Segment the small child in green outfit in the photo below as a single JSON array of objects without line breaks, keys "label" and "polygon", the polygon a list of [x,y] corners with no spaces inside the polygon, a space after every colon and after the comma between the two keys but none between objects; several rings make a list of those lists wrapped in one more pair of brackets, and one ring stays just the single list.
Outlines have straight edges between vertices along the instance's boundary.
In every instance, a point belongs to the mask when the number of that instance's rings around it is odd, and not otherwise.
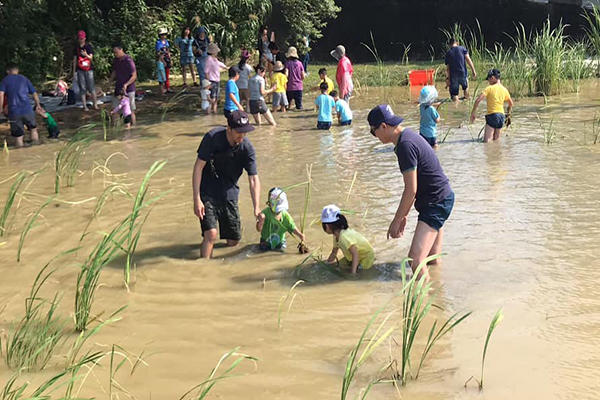
[{"label": "small child in green outfit", "polygon": [[58,138],[58,136],[60,132],[58,125],[51,115],[42,108],[40,107],[41,108],[36,111],[44,120],[48,133],[48,138],[54,139]]},{"label": "small child in green outfit", "polygon": [[261,215],[256,225],[256,229],[261,232],[260,249],[264,251],[271,250],[285,250],[286,246],[286,233],[290,233],[295,235],[303,242],[306,236],[298,230],[291,215],[287,212],[289,206],[286,194],[282,189],[276,187],[269,190],[269,199],[267,203],[268,207],[262,210]]},{"label": "small child in green outfit", "polygon": [[336,262],[338,251],[341,250],[344,256],[340,264],[349,265],[351,273],[355,274],[362,269],[366,270],[372,267],[375,259],[374,250],[372,246],[364,236],[354,230],[349,228],[347,220],[337,205],[328,205],[323,208],[321,217],[322,227],[325,232],[334,236],[333,249],[327,261],[330,265]]}]

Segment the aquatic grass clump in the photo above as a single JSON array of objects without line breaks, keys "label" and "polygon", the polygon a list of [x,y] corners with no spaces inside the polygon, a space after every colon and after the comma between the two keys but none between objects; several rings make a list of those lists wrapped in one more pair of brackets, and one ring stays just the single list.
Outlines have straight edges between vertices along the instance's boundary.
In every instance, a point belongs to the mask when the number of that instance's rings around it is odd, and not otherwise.
[{"label": "aquatic grass clump", "polygon": [[166,103],[162,104],[163,111],[161,117],[161,122],[165,121],[167,112],[171,111],[176,109],[185,107],[186,104],[196,104],[200,100],[200,96],[193,94],[188,93],[185,91],[180,91],[180,92],[171,97]]},{"label": "aquatic grass clump", "polygon": [[19,241],[17,253],[17,262],[20,262],[21,258],[21,254],[24,244],[26,237],[29,232],[35,225],[35,223],[42,210],[52,202],[53,198],[51,197],[46,200],[28,219],[25,224],[22,230]]},{"label": "aquatic grass clump", "polygon": [[[256,362],[261,360],[258,358],[238,352],[241,347],[237,347],[232,350],[224,354],[219,360],[209,375],[204,381],[193,387],[181,396],[178,400],[184,400],[188,399],[199,400],[205,399],[217,382],[234,377],[237,375],[230,374],[238,365],[244,361],[252,361],[256,366]],[[223,363],[231,357],[236,359],[231,364],[231,365],[222,372],[217,375],[218,370]],[[189,397],[187,396],[196,391],[196,394]]]},{"label": "aquatic grass clump", "polygon": [[545,124],[542,120],[539,114],[536,113],[536,118],[537,118],[544,137],[544,143],[547,145],[554,143],[557,134],[556,130],[553,125],[554,121],[554,115],[552,115],[550,120],[548,124]]},{"label": "aquatic grass clump", "polygon": [[80,131],[70,139],[60,151],[56,154],[54,167],[55,171],[55,182],[54,186],[55,194],[59,194],[60,185],[61,181],[66,181],[66,186],[71,188],[74,184],[81,158],[85,151],[91,144],[93,137],[88,131],[96,125],[87,125],[80,128]]},{"label": "aquatic grass clump", "polygon": [[126,256],[125,272],[125,282],[128,286],[130,282],[130,271],[133,265],[134,255],[143,227],[150,213],[149,211],[140,221],[141,210],[171,192],[170,191],[164,192],[154,197],[147,201],[145,201],[149,185],[150,179],[164,167],[167,161],[156,161],[149,169],[144,178],[136,195],[132,211],[128,218],[128,230],[125,245]]},{"label": "aquatic grass clump", "polygon": [[3,347],[0,337],[0,353],[4,355],[6,363],[10,368],[16,368],[29,371],[44,369],[57,348],[64,335],[63,330],[65,323],[57,314],[57,308],[60,301],[57,293],[52,300],[47,300],[37,296],[42,286],[55,271],[45,272],[49,263],[37,274],[31,289],[30,294],[25,303],[25,314],[12,333],[8,333]]},{"label": "aquatic grass clump", "polygon": [[585,9],[582,15],[585,19],[588,25],[583,27],[588,40],[594,52],[596,59],[597,65],[597,69],[596,73],[600,72],[600,63],[597,62],[600,61],[600,9],[594,4],[592,4],[592,10]]},{"label": "aquatic grass clump", "polygon": [[484,368],[486,357],[488,347],[490,339],[493,333],[497,327],[504,317],[502,308],[500,308],[495,314],[492,319],[489,326],[483,350],[481,368],[481,374],[480,381],[473,376],[466,381],[464,386],[466,387],[470,380],[474,380],[477,382],[479,390],[483,390],[484,386]]},{"label": "aquatic grass clump", "polygon": [[9,190],[6,201],[4,207],[0,216],[0,237],[2,237],[9,232],[8,230],[12,221],[10,217],[13,204],[18,191],[25,180],[28,174],[24,171],[19,172]]},{"label": "aquatic grass clump", "polygon": [[572,86],[572,92],[579,93],[581,89],[581,81],[592,76],[593,74],[593,69],[586,57],[587,47],[584,43],[572,43],[568,45],[566,58],[565,71],[567,78],[570,79]]},{"label": "aquatic grass clump", "polygon": [[561,23],[555,28],[551,28],[549,18],[544,24],[541,30],[533,35],[530,46],[530,50],[535,63],[534,69],[535,75],[536,91],[543,94],[548,95],[558,94],[565,79],[564,66],[568,56],[568,46],[566,42],[564,33],[565,25]]},{"label": "aquatic grass clump", "polygon": [[[389,70],[386,66],[379,54],[377,48],[372,31],[370,31],[371,46],[363,42],[359,43],[362,45],[371,53],[374,58],[377,68],[377,74],[373,77],[376,79],[372,82],[371,86],[390,86],[392,82],[391,76]],[[409,52],[405,51],[406,63],[408,63],[408,53]],[[408,50],[410,50],[410,46],[409,44]]]}]

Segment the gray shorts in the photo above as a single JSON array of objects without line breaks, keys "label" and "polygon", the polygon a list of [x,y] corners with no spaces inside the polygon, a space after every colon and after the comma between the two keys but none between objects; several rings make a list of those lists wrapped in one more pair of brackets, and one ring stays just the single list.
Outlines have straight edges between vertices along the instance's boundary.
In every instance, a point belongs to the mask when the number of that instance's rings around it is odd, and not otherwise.
[{"label": "gray shorts", "polygon": [[[131,110],[134,111],[136,110],[135,93],[136,92],[128,92],[127,95],[129,99]],[[118,96],[113,96],[112,101],[113,108],[118,106],[120,101],[119,100]]]},{"label": "gray shorts", "polygon": [[11,136],[15,137],[19,137],[23,136],[24,132],[24,126],[27,126],[28,130],[30,131],[36,128],[35,114],[32,111],[32,113],[24,115],[14,117],[9,119],[10,123],[11,132]]},{"label": "gray shorts", "polygon": [[218,100],[220,92],[220,82],[218,81],[210,81],[211,83],[210,95],[211,99],[216,100],[214,99]]},{"label": "gray shorts", "polygon": [[283,93],[274,92],[272,96],[272,101],[273,107],[285,106],[286,107],[289,105],[287,97],[285,92]]},{"label": "gray shorts", "polygon": [[262,100],[250,100],[249,103],[250,110],[251,114],[265,114],[268,112],[268,108],[264,99],[260,99]]},{"label": "gray shorts", "polygon": [[94,75],[93,70],[85,71],[81,70],[77,70],[77,76],[79,89],[81,94],[88,92],[91,94],[95,92],[95,86]]}]

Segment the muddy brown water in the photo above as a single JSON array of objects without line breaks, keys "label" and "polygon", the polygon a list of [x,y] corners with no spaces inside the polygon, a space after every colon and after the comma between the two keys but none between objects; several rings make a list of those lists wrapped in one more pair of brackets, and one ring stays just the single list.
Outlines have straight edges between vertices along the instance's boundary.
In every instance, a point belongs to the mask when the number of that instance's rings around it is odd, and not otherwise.
[{"label": "muddy brown water", "polygon": [[[335,127],[329,132],[315,131],[316,113],[307,111],[276,115],[279,127],[262,126],[249,135],[257,151],[263,202],[270,187],[291,185],[306,179],[306,164],[313,164],[314,191],[306,219],[314,222],[324,204],[336,203],[359,214],[349,217],[350,225],[366,235],[376,249],[378,273],[355,280],[340,279],[310,265],[302,271],[307,282],[296,289],[297,297],[288,314],[283,313],[283,329],[277,330],[278,303],[298,278],[291,273],[304,257],[295,252],[292,238],[286,254],[258,252],[246,176],[242,176],[240,204],[244,229],[242,243],[235,249],[217,248],[212,262],[198,260],[201,232],[192,211],[191,172],[200,138],[211,127],[223,123],[223,116],[168,115],[164,123],[140,116],[139,136],[128,141],[94,142],[83,157],[75,187],[62,189],[27,237],[20,263],[15,262],[19,235],[28,216],[53,192],[52,160],[62,143],[47,144],[1,155],[0,182],[23,169],[34,170],[47,166],[27,189],[8,237],[0,238],[0,310],[0,328],[6,330],[23,316],[24,300],[38,271],[58,253],[75,247],[97,200],[74,204],[100,195],[106,178],[95,167],[116,152],[107,165],[116,178],[136,191],[145,172],[155,160],[168,159],[166,167],[151,180],[151,194],[173,190],[155,205],[146,224],[137,250],[135,280],[128,293],[122,281],[123,257],[104,270],[92,312],[104,318],[125,304],[122,320],[102,329],[87,346],[107,352],[114,343],[136,354],[146,352],[148,365],[138,368],[133,376],[123,369],[116,380],[138,399],[176,399],[207,376],[222,354],[234,348],[261,359],[256,366],[244,363],[235,371],[242,376],[217,383],[212,393],[226,399],[338,399],[346,360],[370,316],[401,288],[397,273],[401,259],[407,254],[417,217],[413,209],[405,238],[386,241],[386,230],[398,204],[403,185],[394,153],[369,135],[365,117],[371,105],[388,100],[398,114],[407,115],[406,126],[418,127],[418,114],[405,89],[369,89],[352,100],[354,123],[351,127]],[[404,399],[459,399],[482,398],[476,387],[462,388],[469,376],[479,376],[482,348],[491,318],[497,309],[504,308],[505,318],[493,335],[486,362],[484,398],[491,399],[569,399],[598,398],[600,357],[600,271],[599,190],[600,145],[592,147],[592,120],[598,106],[598,84],[588,83],[581,94],[542,99],[518,100],[512,129],[499,143],[485,145],[471,141],[484,121],[480,118],[470,132],[458,122],[468,114],[467,105],[448,106],[439,134],[442,138],[450,126],[453,130],[437,153],[456,193],[456,206],[446,228],[443,265],[432,272],[441,287],[437,302],[444,310],[430,314],[427,324],[463,309],[475,313],[436,345],[419,378],[400,390]],[[57,271],[43,289],[45,296],[62,293],[60,311],[65,318],[72,318],[77,268],[104,232],[128,214],[133,200],[116,195],[93,224],[77,256],[67,256],[52,263]],[[390,359],[387,342],[360,368],[350,394],[354,397]],[[109,398],[109,365],[107,359],[87,377],[80,395]],[[72,336],[45,371],[24,374],[23,379],[38,383],[63,368]],[[330,251],[331,240],[316,222],[306,229],[309,247]],[[557,137],[555,144],[545,145],[536,112],[547,122],[553,114]],[[304,192],[298,187],[288,193],[293,218],[300,222]],[[368,398],[387,399],[398,397],[391,385],[377,385]],[[0,361],[0,384],[13,373]],[[0,184],[0,199],[5,199],[11,182]],[[417,360],[426,335],[425,330],[418,338]],[[399,348],[391,344],[391,355],[399,359]],[[349,197],[347,192],[356,171],[358,176]]]}]

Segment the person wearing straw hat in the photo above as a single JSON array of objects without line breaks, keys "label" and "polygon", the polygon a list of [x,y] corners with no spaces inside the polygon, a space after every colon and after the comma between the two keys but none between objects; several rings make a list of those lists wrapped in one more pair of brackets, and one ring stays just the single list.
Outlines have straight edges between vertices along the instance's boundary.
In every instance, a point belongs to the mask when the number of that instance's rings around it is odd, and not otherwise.
[{"label": "person wearing straw hat", "polygon": [[301,110],[303,108],[302,104],[303,88],[303,81],[305,78],[305,74],[303,66],[298,57],[298,53],[295,47],[291,46],[286,53],[286,58],[288,59],[285,65],[287,72],[288,79],[287,86],[287,91],[286,93],[289,104],[293,101],[295,102],[295,106],[297,110]]},{"label": "person wearing straw hat", "polygon": [[[399,205],[387,233],[388,238],[399,238],[403,236],[407,222],[409,212],[413,205],[419,213],[418,221],[412,241],[408,256],[412,259],[411,266],[414,273],[423,261],[429,256],[440,254],[442,250],[443,228],[445,222],[451,214],[454,202],[454,193],[434,151],[421,135],[408,128],[402,127],[403,118],[395,115],[389,105],[384,104],[374,107],[369,113],[367,119],[370,126],[370,133],[385,144],[394,144],[394,149],[404,181],[404,188]],[[419,272],[419,277],[423,277],[427,283],[430,279],[428,268],[425,264]],[[437,259],[429,264],[441,262]]]},{"label": "person wearing straw hat", "polygon": [[168,30],[163,27],[159,29],[158,35],[159,37],[156,42],[155,47],[155,52],[164,54],[165,72],[165,86],[167,94],[173,92],[170,87],[170,70],[172,67],[171,57],[170,50],[170,43],[168,39],[167,40]]},{"label": "person wearing straw hat", "polygon": [[352,79],[353,73],[353,67],[351,62],[346,55],[346,48],[342,45],[338,45],[335,49],[330,52],[331,56],[338,60],[338,64],[336,74],[336,80],[338,84],[340,97],[344,99],[348,104],[354,88]]},{"label": "person wearing straw hat", "polygon": [[438,96],[438,92],[434,86],[424,86],[420,93],[419,99],[420,119],[420,134],[433,148],[437,148],[437,125],[441,120],[434,103]]},{"label": "person wearing straw hat", "polygon": [[204,79],[201,83],[202,86],[201,91],[201,106],[202,110],[206,112],[208,114],[210,113],[211,103],[211,99],[210,97],[211,91],[210,89],[212,84],[211,83],[208,79]]},{"label": "person wearing straw hat", "polygon": [[286,232],[295,235],[303,243],[306,237],[296,226],[292,216],[288,213],[289,205],[286,193],[281,188],[275,187],[269,190],[267,207],[262,210],[261,215],[256,225],[256,230],[261,233],[261,237],[259,245],[260,250],[266,251],[271,250],[285,250],[287,245],[286,238]]},{"label": "person wearing straw hat", "polygon": [[238,205],[239,189],[238,182],[244,170],[248,173],[249,189],[253,205],[254,215],[258,223],[262,218],[259,204],[260,194],[260,181],[258,175],[255,150],[251,143],[245,136],[255,128],[250,124],[247,114],[240,110],[235,110],[227,117],[227,127],[216,127],[205,134],[198,149],[196,161],[193,170],[193,193],[194,213],[200,220],[203,237],[201,252],[203,258],[211,258],[218,231],[220,238],[226,240],[227,246],[236,246],[240,241],[242,234],[240,214]]},{"label": "person wearing straw hat", "polygon": [[214,43],[209,43],[207,50],[208,56],[205,63],[205,69],[206,77],[211,83],[211,103],[212,103],[210,111],[212,113],[216,113],[219,100],[220,88],[220,75],[222,71],[227,70],[227,66],[225,64],[218,60],[217,55],[221,49]]},{"label": "person wearing straw hat", "polygon": [[275,88],[273,95],[272,102],[273,108],[273,112],[278,111],[285,112],[289,104],[288,101],[286,91],[288,81],[287,72],[283,64],[279,61],[276,61],[274,68],[274,73],[272,78],[272,82]]}]

